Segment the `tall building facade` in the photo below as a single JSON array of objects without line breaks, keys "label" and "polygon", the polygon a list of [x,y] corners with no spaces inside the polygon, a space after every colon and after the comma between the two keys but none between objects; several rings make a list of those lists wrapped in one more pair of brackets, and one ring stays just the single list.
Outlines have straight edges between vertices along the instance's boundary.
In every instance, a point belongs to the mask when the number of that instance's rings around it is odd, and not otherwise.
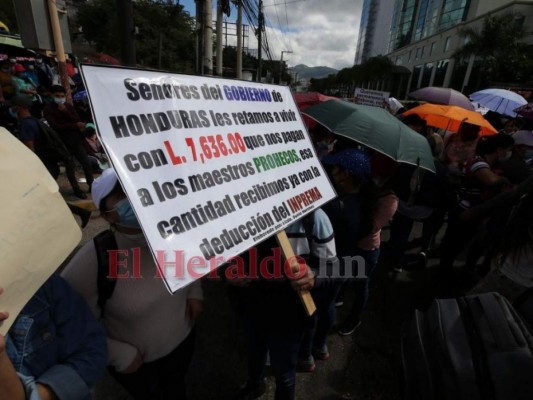
[{"label": "tall building facade", "polygon": [[[468,91],[469,81],[474,61],[474,56],[470,60],[468,66],[458,73],[453,56],[455,52],[465,44],[465,39],[459,35],[461,28],[467,28],[481,29],[485,17],[489,15],[502,15],[511,13],[525,19],[524,26],[533,26],[533,0],[518,1],[506,0],[396,0],[392,9],[392,14],[388,47],[389,51],[387,55],[395,65],[406,67],[412,72],[404,94],[421,87],[430,86],[454,87],[460,90]],[[532,42],[533,37],[529,36],[524,42]]]},{"label": "tall building facade", "polygon": [[388,45],[389,39],[392,14],[392,10],[389,0],[364,0],[362,11],[357,48],[354,63],[360,64],[369,58],[381,55],[386,55],[389,51]]}]

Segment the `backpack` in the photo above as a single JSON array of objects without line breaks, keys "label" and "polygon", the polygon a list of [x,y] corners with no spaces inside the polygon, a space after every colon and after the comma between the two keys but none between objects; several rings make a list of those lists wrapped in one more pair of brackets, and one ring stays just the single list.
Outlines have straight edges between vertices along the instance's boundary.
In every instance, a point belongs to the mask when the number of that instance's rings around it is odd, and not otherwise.
[{"label": "backpack", "polygon": [[97,276],[97,280],[98,298],[97,303],[101,311],[101,316],[103,316],[106,302],[112,296],[116,283],[116,278],[109,278],[108,276],[110,263],[109,262],[109,250],[116,250],[118,247],[114,234],[111,230],[106,230],[95,236],[93,240],[96,252],[98,265]]},{"label": "backpack", "polygon": [[59,161],[67,160],[72,157],[70,153],[56,131],[39,119],[32,117],[38,124],[42,140],[38,150],[38,154],[44,158]]}]

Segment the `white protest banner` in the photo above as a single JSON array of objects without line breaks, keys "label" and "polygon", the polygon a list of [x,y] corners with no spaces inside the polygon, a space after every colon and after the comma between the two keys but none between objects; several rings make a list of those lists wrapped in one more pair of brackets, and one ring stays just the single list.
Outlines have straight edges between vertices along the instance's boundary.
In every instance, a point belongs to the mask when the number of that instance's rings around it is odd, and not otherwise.
[{"label": "white protest banner", "polygon": [[4,293],[0,297],[0,311],[8,311],[11,317],[0,325],[0,334],[5,335],[18,314],[33,295],[60,265],[79,242],[81,238],[81,231],[59,191],[58,185],[34,153],[4,128],[0,128],[0,184],[2,188],[0,195],[0,273],[0,287],[4,287]]},{"label": "white protest banner", "polygon": [[333,198],[335,194],[314,152],[289,88],[250,82],[182,75],[122,68],[84,65],[82,70],[100,137],[136,213],[169,289],[173,292],[214,270],[220,265],[283,229],[296,220]]},{"label": "white protest banner", "polygon": [[380,107],[385,109],[386,101],[389,97],[390,93],[381,91],[365,89],[361,88],[356,88],[354,95],[354,102],[358,104]]}]

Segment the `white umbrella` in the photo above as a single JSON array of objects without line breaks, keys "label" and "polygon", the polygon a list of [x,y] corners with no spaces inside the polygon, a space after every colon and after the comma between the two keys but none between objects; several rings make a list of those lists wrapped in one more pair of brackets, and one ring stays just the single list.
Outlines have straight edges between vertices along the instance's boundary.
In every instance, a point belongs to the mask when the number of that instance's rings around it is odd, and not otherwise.
[{"label": "white umbrella", "polygon": [[520,95],[509,90],[501,89],[496,89],[487,89],[475,92],[470,95],[471,100],[477,102],[481,105],[495,112],[515,118],[518,115],[513,111],[517,108],[527,103],[527,101]]}]

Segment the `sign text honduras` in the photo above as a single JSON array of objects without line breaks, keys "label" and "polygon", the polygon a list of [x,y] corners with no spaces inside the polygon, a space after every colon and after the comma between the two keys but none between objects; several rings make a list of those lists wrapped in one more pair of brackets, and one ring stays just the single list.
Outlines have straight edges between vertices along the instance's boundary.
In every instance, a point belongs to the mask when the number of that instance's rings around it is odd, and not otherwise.
[{"label": "sign text honduras", "polygon": [[[131,202],[169,289],[174,292],[284,228],[334,197],[334,192],[316,156],[289,89],[285,87],[241,81],[169,74],[158,72],[109,67],[83,66],[82,70],[100,136]],[[177,276],[175,269],[177,253],[184,258],[185,269]]]}]

